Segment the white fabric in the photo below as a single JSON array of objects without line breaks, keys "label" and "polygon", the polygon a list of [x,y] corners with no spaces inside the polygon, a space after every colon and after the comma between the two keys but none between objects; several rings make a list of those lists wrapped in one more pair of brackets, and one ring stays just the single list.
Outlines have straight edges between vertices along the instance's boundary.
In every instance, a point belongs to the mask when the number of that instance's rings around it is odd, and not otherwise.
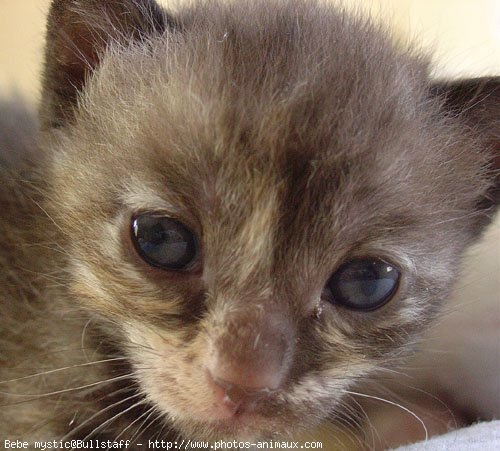
[{"label": "white fabric", "polygon": [[468,427],[452,431],[446,434],[432,438],[427,441],[417,443],[410,445],[397,448],[397,451],[420,451],[424,450],[431,451],[500,451],[500,420],[497,421],[484,422]]}]

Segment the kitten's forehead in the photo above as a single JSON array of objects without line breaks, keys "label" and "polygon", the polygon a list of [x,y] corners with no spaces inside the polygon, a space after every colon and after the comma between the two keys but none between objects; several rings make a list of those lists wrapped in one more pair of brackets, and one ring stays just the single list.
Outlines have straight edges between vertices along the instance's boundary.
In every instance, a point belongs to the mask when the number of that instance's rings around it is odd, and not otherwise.
[{"label": "kitten's forehead", "polygon": [[[395,52],[386,40],[360,19],[349,18],[325,8],[309,8],[294,3],[293,7],[281,6],[276,17],[263,15],[264,7],[256,12],[243,10],[250,5],[238,5],[234,13],[207,10],[208,15],[198,14],[192,23],[187,18],[182,32],[171,32],[140,45],[125,49],[111,45],[96,78],[87,93],[91,107],[102,102],[115,111],[106,118],[115,121],[119,107],[124,106],[133,115],[142,110],[144,117],[129,117],[128,129],[135,121],[139,127],[149,128],[161,139],[186,151],[193,147],[200,156],[200,148],[227,156],[239,141],[251,142],[242,157],[268,158],[274,151],[289,154],[294,150],[317,157],[321,152],[332,153],[332,140],[337,143],[335,152],[351,152],[356,143],[365,143],[373,132],[393,121],[395,116],[409,119],[415,108],[414,92],[417,79],[424,80],[426,64]],[[262,15],[244,21],[245,12]]]},{"label": "kitten's forehead", "polygon": [[[387,64],[374,63],[367,55],[360,54],[355,58],[332,58],[330,53],[360,53],[366,39],[349,41],[345,36],[335,42],[338,33],[324,37],[307,29],[308,39],[298,36],[298,41],[278,39],[269,52],[265,50],[276,29],[245,40],[244,32],[227,24],[217,24],[178,39],[172,36],[163,37],[151,43],[151,54],[145,53],[142,48],[112,51],[87,92],[89,110],[101,105],[102,115],[93,117],[89,129],[114,132],[118,146],[124,146],[124,139],[141,148],[141,164],[162,170],[168,176],[191,178],[190,184],[199,180],[206,185],[210,179],[216,184],[218,178],[248,182],[255,186],[255,177],[248,177],[249,173],[262,174],[259,182],[279,183],[300,166],[306,174],[310,165],[323,165],[329,174],[343,171],[357,156],[362,155],[364,165],[369,168],[375,155],[393,152],[398,144],[390,141],[415,131],[414,114],[415,102],[406,83],[414,72],[422,70],[419,64],[407,65],[386,49],[378,56]],[[223,32],[222,42],[216,39]]]}]

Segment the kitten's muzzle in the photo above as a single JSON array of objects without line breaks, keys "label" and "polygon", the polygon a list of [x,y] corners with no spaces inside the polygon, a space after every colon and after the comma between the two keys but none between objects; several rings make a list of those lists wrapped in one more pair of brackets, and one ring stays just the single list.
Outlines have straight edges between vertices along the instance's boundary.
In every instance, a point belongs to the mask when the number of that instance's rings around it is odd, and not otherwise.
[{"label": "kitten's muzzle", "polygon": [[257,406],[267,398],[272,397],[283,385],[288,375],[293,354],[294,333],[287,315],[266,311],[263,315],[262,310],[245,310],[241,312],[231,314],[230,318],[226,317],[221,333],[211,341],[206,366],[208,384],[213,391],[218,405],[225,410],[229,409],[235,415],[242,412],[256,410]]}]

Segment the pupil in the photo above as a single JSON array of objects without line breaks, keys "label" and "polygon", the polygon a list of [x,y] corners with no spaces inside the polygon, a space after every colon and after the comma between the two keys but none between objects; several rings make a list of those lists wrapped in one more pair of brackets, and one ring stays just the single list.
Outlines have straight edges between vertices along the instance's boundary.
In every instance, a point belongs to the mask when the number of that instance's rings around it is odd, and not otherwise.
[{"label": "pupil", "polygon": [[393,294],[398,284],[399,276],[399,272],[391,266],[380,260],[354,260],[343,265],[331,278],[328,285],[334,302],[356,309],[368,310],[376,308],[386,302]]},{"label": "pupil", "polygon": [[165,242],[165,235],[168,235],[167,234],[160,223],[158,223],[153,227],[151,231],[151,235],[152,235],[150,239],[147,240],[151,242],[151,244],[160,245],[164,240]]},{"label": "pupil", "polygon": [[377,281],[371,280],[364,280],[360,281],[360,286],[362,293],[365,297],[371,297],[376,293],[377,289]]},{"label": "pupil", "polygon": [[134,244],[140,256],[148,263],[154,266],[158,266],[165,269],[178,270],[184,269],[196,256],[196,241],[193,233],[181,223],[173,218],[157,216],[149,214],[144,214],[137,217],[133,220],[132,229]]},{"label": "pupil", "polygon": [[364,269],[359,271],[359,276],[355,279],[357,283],[362,295],[369,298],[376,294],[378,286],[378,280],[379,282],[378,276],[373,267],[369,269]]}]

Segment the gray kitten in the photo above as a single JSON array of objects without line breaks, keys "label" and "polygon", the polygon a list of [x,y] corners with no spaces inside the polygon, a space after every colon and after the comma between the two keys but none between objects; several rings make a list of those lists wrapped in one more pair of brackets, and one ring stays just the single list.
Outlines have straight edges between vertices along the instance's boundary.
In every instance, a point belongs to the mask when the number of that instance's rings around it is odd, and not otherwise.
[{"label": "gray kitten", "polygon": [[239,1],[228,5],[209,0],[169,15],[150,0],[54,0],[49,13],[42,99],[37,137],[32,124],[18,139],[13,136],[30,118],[9,126],[13,106],[2,106],[0,143],[2,154],[0,289],[1,436],[27,440],[126,439],[136,443],[146,438],[261,439],[285,437],[351,411],[346,404],[353,384],[399,362],[438,313],[454,282],[462,253],[489,223],[498,200],[495,163],[499,142],[499,78],[467,80],[447,84],[430,82],[427,58],[392,46],[389,37],[365,20],[313,1]]}]

